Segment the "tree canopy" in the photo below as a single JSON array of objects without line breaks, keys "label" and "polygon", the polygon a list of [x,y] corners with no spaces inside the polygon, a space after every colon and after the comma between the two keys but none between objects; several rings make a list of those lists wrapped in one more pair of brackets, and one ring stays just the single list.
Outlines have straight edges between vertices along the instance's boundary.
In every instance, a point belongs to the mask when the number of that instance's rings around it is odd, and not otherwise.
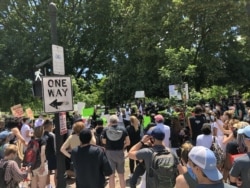
[{"label": "tree canopy", "polygon": [[[187,82],[190,88],[200,91],[205,88],[215,85],[222,86],[229,85],[242,92],[249,91],[250,83],[250,26],[250,2],[246,0],[224,0],[216,1],[186,0],[150,0],[146,1],[132,0],[78,0],[74,1],[62,0],[54,0],[57,7],[57,22],[58,44],[64,48],[66,75],[70,75],[74,78],[78,87],[74,93],[75,100],[92,100],[96,102],[111,105],[133,99],[135,91],[144,90],[147,97],[156,97],[163,98],[168,97],[168,84],[180,84]],[[28,103],[33,101],[31,86],[36,69],[36,65],[51,58],[51,52],[50,17],[48,9],[50,1],[42,0],[1,0],[0,5],[0,95],[1,99],[0,106],[5,109],[12,105],[20,103]],[[42,67],[43,74],[52,75],[52,62]],[[82,98],[81,93],[91,98]]]}]

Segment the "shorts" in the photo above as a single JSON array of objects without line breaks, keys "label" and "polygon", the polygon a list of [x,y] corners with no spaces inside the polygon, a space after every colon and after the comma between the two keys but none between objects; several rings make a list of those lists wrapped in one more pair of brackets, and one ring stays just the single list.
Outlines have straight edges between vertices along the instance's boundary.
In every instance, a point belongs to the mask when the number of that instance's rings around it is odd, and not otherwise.
[{"label": "shorts", "polygon": [[36,169],[35,168],[32,172],[33,176],[37,176],[36,175],[40,177],[45,176],[49,175],[48,174],[48,164],[46,163],[44,163],[45,169],[43,173],[41,175],[39,172],[40,167]]},{"label": "shorts", "polygon": [[48,166],[48,170],[50,171],[58,169],[57,168],[57,160],[55,155],[47,157]]},{"label": "shorts", "polygon": [[113,174],[115,173],[115,169],[116,170],[118,174],[124,174],[125,170],[125,164],[124,151],[122,150],[106,150],[106,154],[111,166]]}]

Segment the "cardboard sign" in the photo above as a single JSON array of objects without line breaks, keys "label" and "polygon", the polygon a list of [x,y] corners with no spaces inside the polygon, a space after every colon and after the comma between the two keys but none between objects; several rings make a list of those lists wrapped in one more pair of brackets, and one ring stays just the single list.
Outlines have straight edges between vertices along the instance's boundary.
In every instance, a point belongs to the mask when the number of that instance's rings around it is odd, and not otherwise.
[{"label": "cardboard sign", "polygon": [[30,109],[32,108],[27,108],[26,111],[27,118],[28,116],[32,121],[34,119],[34,115],[32,110]]},{"label": "cardboard sign", "polygon": [[12,115],[15,117],[23,117],[24,115],[24,113],[23,108],[21,104],[17,104],[19,105],[12,106],[11,109]]}]

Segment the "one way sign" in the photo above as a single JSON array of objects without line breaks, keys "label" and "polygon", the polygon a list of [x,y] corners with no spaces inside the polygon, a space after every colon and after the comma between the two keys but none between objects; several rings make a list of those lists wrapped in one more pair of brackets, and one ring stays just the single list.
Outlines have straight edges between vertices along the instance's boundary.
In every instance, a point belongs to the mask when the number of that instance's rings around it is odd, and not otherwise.
[{"label": "one way sign", "polygon": [[43,102],[44,112],[49,113],[65,111],[73,111],[73,103],[72,90],[72,86],[71,77],[67,76],[62,76],[56,77],[50,76],[52,77],[42,77],[43,93]]}]

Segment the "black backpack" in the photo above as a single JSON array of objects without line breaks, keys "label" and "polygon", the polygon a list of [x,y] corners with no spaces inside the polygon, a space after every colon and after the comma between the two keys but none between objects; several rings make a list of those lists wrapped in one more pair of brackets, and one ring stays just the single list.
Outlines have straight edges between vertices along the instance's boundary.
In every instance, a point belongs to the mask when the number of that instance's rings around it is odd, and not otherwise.
[{"label": "black backpack", "polygon": [[175,183],[175,180],[178,174],[177,168],[178,162],[178,160],[176,156],[172,153],[166,149],[157,152],[152,149],[153,152],[152,157],[152,162],[150,167],[149,172],[147,175],[146,181],[150,188],[164,188],[168,187],[170,188],[174,187]]},{"label": "black backpack", "polygon": [[5,173],[8,163],[8,161],[1,160],[1,164],[2,162],[0,169],[0,187],[2,188],[6,188],[7,187],[9,183],[8,184],[5,180]]}]

